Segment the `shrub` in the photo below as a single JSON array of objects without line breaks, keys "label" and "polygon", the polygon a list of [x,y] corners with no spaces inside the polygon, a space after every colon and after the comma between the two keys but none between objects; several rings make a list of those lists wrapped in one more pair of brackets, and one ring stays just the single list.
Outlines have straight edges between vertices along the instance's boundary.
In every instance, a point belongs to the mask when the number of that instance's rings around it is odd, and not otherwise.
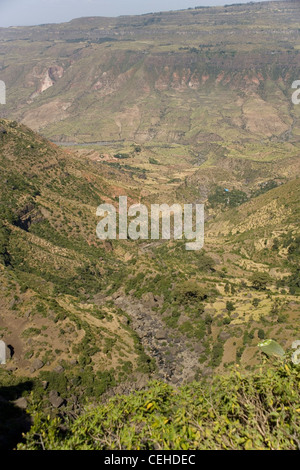
[{"label": "shrub", "polygon": [[72,420],[68,419],[64,423],[61,419],[46,417],[35,409],[33,426],[25,438],[25,443],[17,445],[19,450],[39,450],[43,448],[47,450],[153,450],[157,449],[172,450],[242,450],[259,449],[294,450],[299,449],[298,437],[300,429],[299,406],[299,389],[300,371],[298,366],[275,363],[271,366],[265,367],[257,371],[242,374],[234,367],[230,367],[227,376],[215,376],[211,383],[197,382],[176,389],[169,385],[159,382],[151,382],[147,389],[122,396],[118,396]]},{"label": "shrub", "polygon": [[263,329],[259,329],[258,332],[258,338],[260,339],[264,339],[265,337],[265,333]]},{"label": "shrub", "polygon": [[252,275],[250,279],[252,283],[253,288],[257,290],[265,290],[267,286],[268,283],[272,280],[269,274],[265,272],[257,272]]},{"label": "shrub", "polygon": [[208,297],[207,292],[198,282],[193,280],[189,280],[182,283],[176,287],[175,294],[175,300],[179,300],[184,302],[186,303],[192,301],[202,301],[206,299]]},{"label": "shrub", "polygon": [[235,310],[235,307],[233,302],[231,301],[227,301],[226,304],[226,308],[229,313]]}]

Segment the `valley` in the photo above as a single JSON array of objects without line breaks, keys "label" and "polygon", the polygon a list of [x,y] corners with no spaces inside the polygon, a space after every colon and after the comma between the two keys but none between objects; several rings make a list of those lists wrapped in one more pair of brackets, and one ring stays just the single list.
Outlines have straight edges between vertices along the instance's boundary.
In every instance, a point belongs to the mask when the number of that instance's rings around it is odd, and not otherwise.
[{"label": "valley", "polygon": [[[136,441],[145,431],[141,423],[131,438],[117,427],[113,438],[95,436],[89,448],[153,449],[172,448],[183,450],[194,448],[297,448],[298,414],[288,423],[283,411],[278,419],[287,434],[276,436],[266,423],[264,432],[248,430],[249,436],[236,424],[240,437],[227,439],[225,430],[215,430],[216,422],[228,416],[228,428],[246,418],[234,415],[234,406],[244,408],[246,380],[254,409],[265,390],[284,388],[282,396],[299,382],[299,367],[265,355],[258,346],[261,341],[271,338],[289,352],[294,341],[300,339],[299,203],[300,193],[300,106],[292,104],[292,82],[300,78],[299,3],[277,1],[185,10],[115,18],[79,18],[68,23],[27,27],[0,28],[0,77],[7,85],[7,104],[0,109],[0,338],[12,347],[12,356],[0,370],[0,403],[11,403],[22,395],[35,421],[26,439],[21,442],[20,432],[5,438],[9,424],[0,423],[0,447],[41,448],[36,438],[46,425],[45,416],[50,415],[55,436],[61,436],[61,426],[77,426],[78,442],[73,440],[73,429],[65,438],[45,437],[44,447],[84,448],[86,440],[79,430],[92,406],[101,418],[114,403],[125,428],[136,411],[139,420],[158,418],[152,435]],[[127,196],[129,204],[205,204],[205,244],[201,251],[186,251],[185,240],[98,240],[96,208],[103,202],[117,207],[119,196]],[[177,417],[168,407],[177,395],[181,414],[185,400],[191,405],[194,393],[208,397],[213,389],[222,418],[217,418],[215,408],[203,416],[207,432],[199,425],[197,412],[186,424],[192,437],[187,439],[181,428],[164,435]],[[227,398],[219,395],[220,384],[237,384],[238,397],[231,411],[226,408]],[[293,388],[287,402],[294,414],[299,407]],[[119,406],[119,393],[133,411],[127,417]],[[266,400],[273,414],[275,397]],[[279,385],[279,375],[288,383]]]}]

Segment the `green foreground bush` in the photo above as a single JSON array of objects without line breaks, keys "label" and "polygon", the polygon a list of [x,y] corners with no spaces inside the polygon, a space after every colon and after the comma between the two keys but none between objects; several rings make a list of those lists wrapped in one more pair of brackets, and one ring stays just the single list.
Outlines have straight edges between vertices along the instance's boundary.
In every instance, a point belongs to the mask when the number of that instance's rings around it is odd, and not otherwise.
[{"label": "green foreground bush", "polygon": [[37,450],[42,449],[75,450],[79,449],[108,450],[120,449],[131,450],[150,450],[241,449],[300,449],[300,402],[299,398],[300,372],[299,366],[279,363],[268,368],[264,367],[244,376],[239,373],[238,368],[233,369],[227,376],[216,376],[211,383],[195,382],[177,389],[164,383],[152,382],[147,390],[136,392],[126,396],[118,396],[111,399],[105,404],[91,408],[74,420],[47,417],[36,410],[34,416],[34,423],[30,431],[25,437],[25,443],[18,446],[19,450]]}]

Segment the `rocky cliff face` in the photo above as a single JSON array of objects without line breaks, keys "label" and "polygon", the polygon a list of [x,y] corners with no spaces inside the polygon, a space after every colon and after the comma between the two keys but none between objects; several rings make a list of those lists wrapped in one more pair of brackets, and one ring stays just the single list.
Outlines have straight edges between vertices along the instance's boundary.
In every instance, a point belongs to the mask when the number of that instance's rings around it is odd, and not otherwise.
[{"label": "rocky cliff face", "polygon": [[62,78],[64,71],[63,67],[55,65],[51,67],[41,70],[43,71],[38,70],[38,67],[34,67],[31,73],[28,74],[27,79],[27,86],[35,86],[36,90],[30,97],[29,103],[35,98],[54,85],[56,81]]}]

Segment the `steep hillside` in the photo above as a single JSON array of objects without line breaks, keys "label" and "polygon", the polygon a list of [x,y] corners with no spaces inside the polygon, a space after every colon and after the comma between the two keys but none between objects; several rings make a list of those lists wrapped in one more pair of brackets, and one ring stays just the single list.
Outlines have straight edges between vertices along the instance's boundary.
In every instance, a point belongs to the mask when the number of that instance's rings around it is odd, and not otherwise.
[{"label": "steep hillside", "polygon": [[113,269],[118,272],[121,263],[109,244],[96,239],[95,230],[97,222],[96,209],[103,199],[114,198],[116,188],[107,181],[104,167],[101,173],[94,164],[82,161],[72,154],[63,151],[25,127],[2,119],[0,145],[1,189],[0,275],[1,279],[0,322],[0,336],[11,346],[12,356],[6,367],[13,375],[35,377],[41,372],[50,383],[61,380],[63,375],[77,377],[76,392],[79,398],[82,390],[91,395],[102,394],[108,387],[126,379],[132,372],[140,376],[149,372],[148,360],[136,335],[128,325],[128,318],[108,301],[100,308],[88,301],[91,295],[99,292],[107,282],[108,273]]}]

